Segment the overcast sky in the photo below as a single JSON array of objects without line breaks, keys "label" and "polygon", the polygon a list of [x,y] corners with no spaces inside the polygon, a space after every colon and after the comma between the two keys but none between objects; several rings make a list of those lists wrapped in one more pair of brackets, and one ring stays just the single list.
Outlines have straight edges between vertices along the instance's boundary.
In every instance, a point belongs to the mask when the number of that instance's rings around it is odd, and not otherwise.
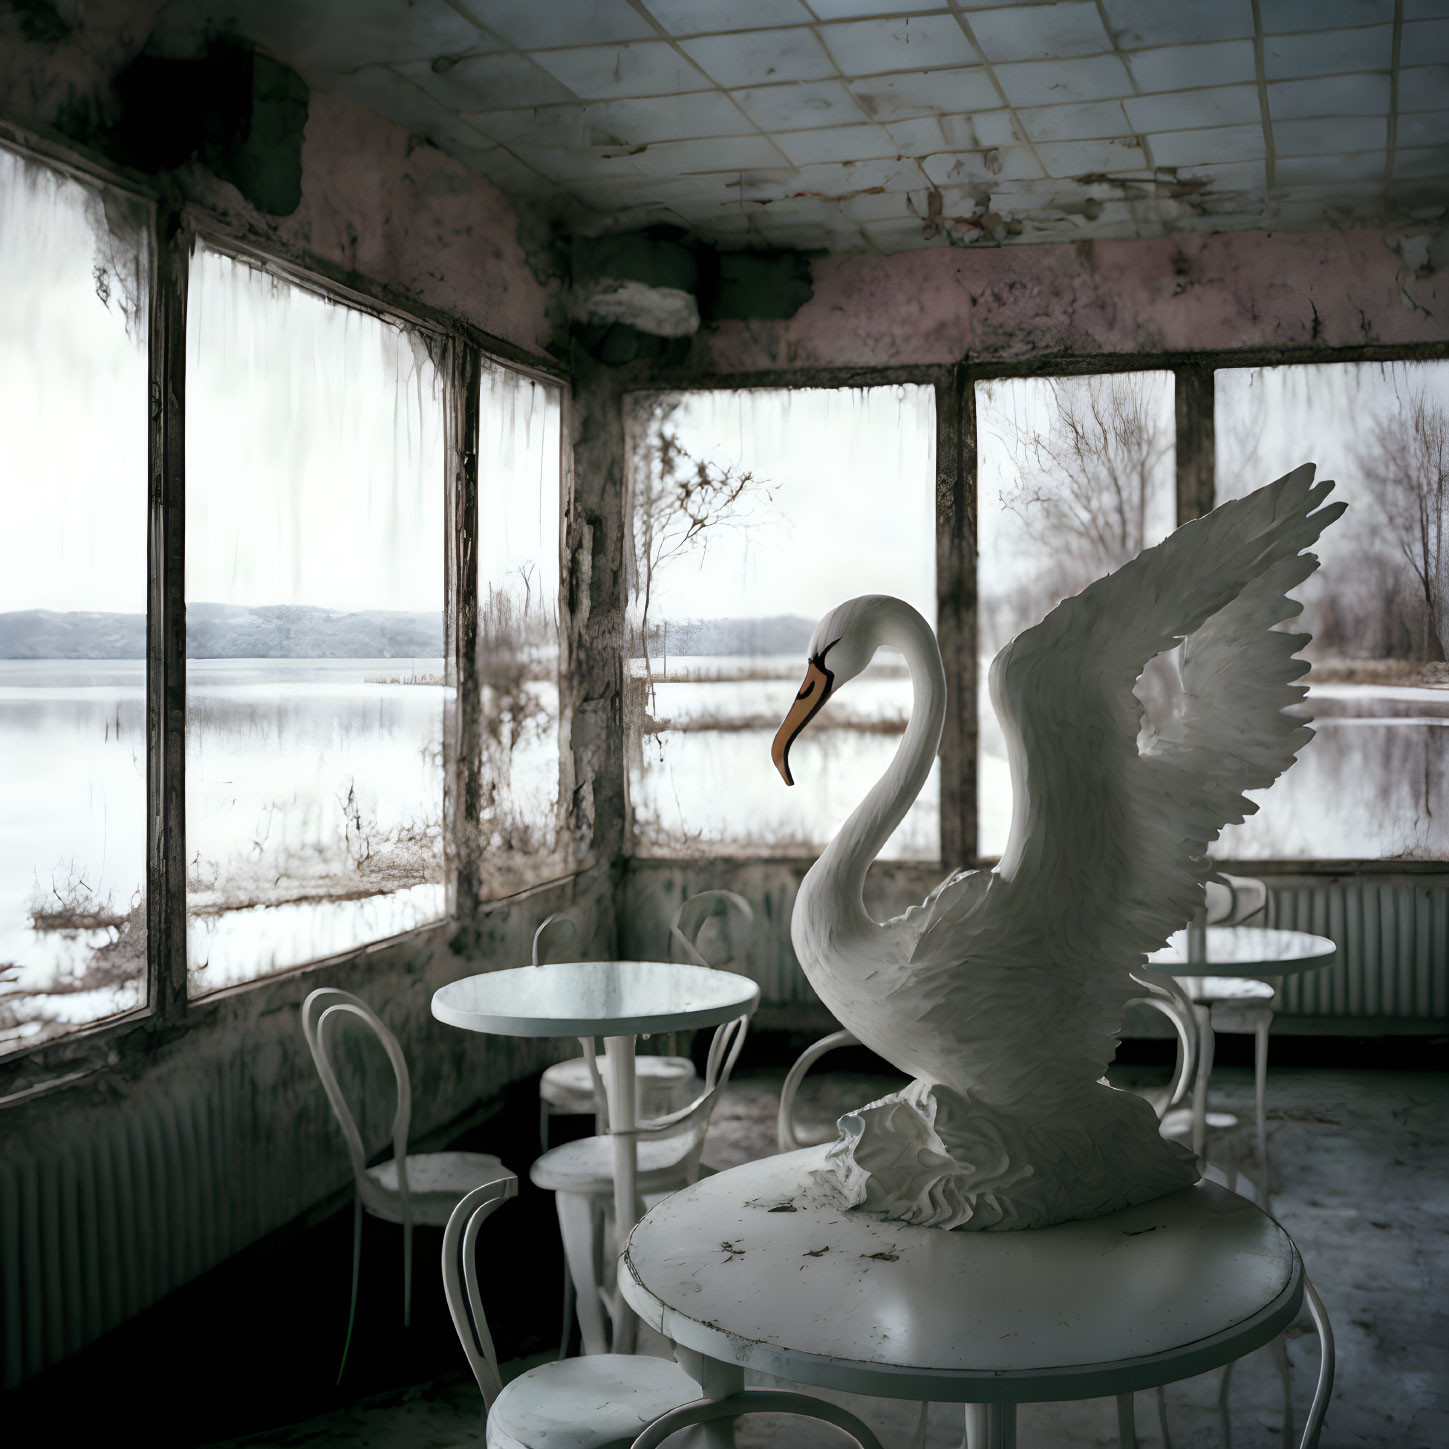
[{"label": "overcast sky", "polygon": [[702,391],[685,394],[668,424],[694,457],[754,474],[755,488],[733,515],[737,526],[713,529],[703,547],[666,563],[655,581],[651,618],[806,616],[815,619],[840,602],[865,592],[902,596],[935,621],[935,480],[934,391],[926,386],[857,389]]}]

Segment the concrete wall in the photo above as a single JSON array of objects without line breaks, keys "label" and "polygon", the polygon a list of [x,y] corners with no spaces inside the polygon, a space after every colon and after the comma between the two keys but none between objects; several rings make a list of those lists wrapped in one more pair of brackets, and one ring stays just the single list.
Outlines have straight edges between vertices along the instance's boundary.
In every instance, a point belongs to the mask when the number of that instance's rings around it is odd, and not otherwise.
[{"label": "concrete wall", "polygon": [[1319,348],[1449,341],[1449,278],[1404,261],[1404,232],[1360,231],[1305,233],[1242,232],[1146,240],[916,251],[885,257],[857,254],[816,258],[812,264],[813,297],[787,320],[724,321],[697,336],[689,356],[690,371],[727,374],[794,368],[1017,362],[1039,357],[1109,353],[1155,353],[1243,348]]}]

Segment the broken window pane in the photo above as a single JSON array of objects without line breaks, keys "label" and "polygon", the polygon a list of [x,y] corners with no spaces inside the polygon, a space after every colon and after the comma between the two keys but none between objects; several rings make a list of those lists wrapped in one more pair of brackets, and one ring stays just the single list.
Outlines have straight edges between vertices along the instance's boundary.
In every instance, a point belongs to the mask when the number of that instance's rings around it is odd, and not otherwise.
[{"label": "broken window pane", "polygon": [[1449,856],[1449,798],[1445,764],[1449,751],[1449,672],[1444,661],[1449,638],[1449,362],[1310,365],[1224,370],[1215,373],[1218,498],[1237,497],[1309,460],[1337,484],[1334,497],[1347,501],[1350,509],[1316,546],[1323,565],[1297,592],[1304,614],[1286,627],[1314,635],[1306,652],[1316,737],[1289,771],[1267,791],[1252,792],[1260,812],[1226,831],[1214,853],[1226,859],[1443,859]]},{"label": "broken window pane", "polygon": [[149,264],[146,208],[0,149],[0,479],[6,526],[0,537],[0,922],[0,1052],[35,1043],[145,1004],[146,837],[145,658],[148,378],[145,315]]},{"label": "broken window pane", "polygon": [[[978,427],[978,597],[979,643],[978,852],[998,857],[1005,847],[1011,819],[1012,793],[1004,738],[989,696],[989,667],[999,650],[1058,603],[1166,536],[1175,526],[1175,418],[1172,374],[1159,371],[1076,377],[1000,380],[976,383]],[[1165,682],[1150,668],[1137,689],[1149,711]]]},{"label": "broken window pane", "polygon": [[408,331],[206,248],[198,248],[192,262],[188,311],[187,542],[187,768],[188,944],[192,995],[352,949],[438,919],[444,914],[442,718],[448,698],[443,657],[444,414],[441,378],[419,339]]},{"label": "broken window pane", "polygon": [[559,665],[560,655],[559,614],[561,527],[561,387],[495,364],[484,364],[480,400],[478,564],[478,667],[483,692],[481,875],[484,898],[495,899],[559,875],[567,868],[566,843],[560,829]]},{"label": "broken window pane", "polygon": [[[628,411],[635,564],[626,706],[634,851],[641,856],[809,856],[826,844],[890,762],[909,717],[913,694],[903,659],[883,649],[870,669],[833,697],[791,750],[795,789],[785,788],[769,758],[773,736],[799,689],[813,625],[831,607],[865,592],[899,595],[935,621],[934,392],[926,386],[857,389],[774,389],[637,394]],[[940,853],[938,767],[882,853],[885,858],[937,859]]]}]

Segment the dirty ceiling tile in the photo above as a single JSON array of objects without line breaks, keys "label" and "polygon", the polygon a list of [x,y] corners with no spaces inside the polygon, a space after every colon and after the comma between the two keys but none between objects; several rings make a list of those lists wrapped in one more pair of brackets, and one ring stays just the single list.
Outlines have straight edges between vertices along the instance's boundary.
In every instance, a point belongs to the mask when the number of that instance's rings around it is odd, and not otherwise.
[{"label": "dirty ceiling tile", "polygon": [[1127,120],[1120,100],[1027,108],[1017,110],[1017,115],[1029,138],[1034,141],[1068,140],[1117,137],[1130,134],[1133,128]]},{"label": "dirty ceiling tile", "polygon": [[1449,175],[1449,146],[1442,145],[1424,148],[1399,149],[1396,153],[1394,167],[1394,179],[1414,178]]},{"label": "dirty ceiling tile", "polygon": [[801,165],[819,162],[859,160],[893,156],[898,152],[897,145],[880,125],[860,124],[835,128],[815,129],[774,135],[775,143],[793,164]]},{"label": "dirty ceiling tile", "polygon": [[479,9],[490,25],[521,51],[549,47],[606,44],[654,38],[655,30],[624,0],[547,0],[547,4],[484,4]]},{"label": "dirty ceiling tile", "polygon": [[488,153],[483,174],[508,195],[544,200],[550,200],[559,196],[564,189],[555,181],[501,147]]},{"label": "dirty ceiling tile", "polygon": [[[1265,76],[1271,80],[1389,68],[1391,56],[1393,26],[1372,27],[1265,38],[1263,46]],[[1405,42],[1403,54],[1414,55]]]},{"label": "dirty ceiling tile", "polygon": [[1257,86],[1241,85],[1126,98],[1123,105],[1135,131],[1146,132],[1248,123],[1261,120],[1261,105]]},{"label": "dirty ceiling tile", "polygon": [[610,138],[633,144],[646,144],[666,141],[753,133],[754,129],[749,119],[722,92],[711,90],[690,93],[599,102],[588,105],[585,113],[589,131],[596,143]]},{"label": "dirty ceiling tile", "polygon": [[1391,23],[1394,17],[1394,0],[1258,0],[1264,35],[1301,31]]},{"label": "dirty ceiling tile", "polygon": [[628,151],[614,148],[564,147],[535,145],[522,141],[510,141],[505,149],[535,170],[566,186],[581,182],[609,182],[628,183],[637,190],[647,184],[648,174]]},{"label": "dirty ceiling tile", "polygon": [[1102,0],[1116,45],[1124,49],[1140,49],[1155,46],[1248,38],[1254,35],[1252,0],[1216,0],[1207,4],[1166,3],[1162,0]]},{"label": "dirty ceiling tile", "polygon": [[718,84],[729,89],[777,81],[826,79],[835,75],[835,68],[829,56],[809,28],[745,32],[680,41],[682,49]]},{"label": "dirty ceiling tile", "polygon": [[850,81],[850,90],[867,115],[879,121],[903,120],[936,112],[947,113],[994,109],[1000,106],[1000,98],[985,68],[978,68],[907,73]]},{"label": "dirty ceiling tile", "polygon": [[1146,165],[1146,158],[1140,145],[1133,141],[1091,140],[1087,141],[1042,143],[1037,146],[1037,154],[1049,175],[1060,178],[1075,177],[1090,173],[1109,173],[1140,168]]},{"label": "dirty ceiling tile", "polygon": [[944,247],[948,244],[940,227],[930,239],[925,236],[925,224],[920,218],[901,218],[876,221],[865,221],[862,225],[862,230],[872,244],[884,253]]},{"label": "dirty ceiling tile", "polygon": [[869,191],[907,191],[921,188],[927,183],[921,167],[911,158],[873,160],[850,163],[821,163],[804,166],[791,173],[791,181],[786,190],[792,193],[807,193],[823,197],[840,198]]},{"label": "dirty ceiling tile", "polygon": [[657,40],[633,44],[586,47],[537,52],[532,58],[582,99],[597,100],[625,97],[666,95],[710,88],[707,79],[669,44]]},{"label": "dirty ceiling tile", "polygon": [[1275,181],[1279,187],[1314,182],[1337,182],[1341,185],[1357,181],[1383,181],[1387,158],[1382,151],[1356,155],[1314,156],[1278,159],[1275,166]]},{"label": "dirty ceiling tile", "polygon": [[792,130],[854,122],[864,119],[864,114],[844,84],[837,79],[812,82],[798,82],[749,88],[733,91],[734,99],[749,117],[765,131]]},{"label": "dirty ceiling tile", "polygon": [[1261,125],[1242,125],[1233,127],[1217,128],[1156,134],[1146,137],[1154,164],[1163,167],[1255,160],[1266,155]]},{"label": "dirty ceiling tile", "polygon": [[1436,110],[1442,107],[1444,95],[1449,94],[1449,65],[1417,65],[1400,69],[1398,89],[1398,107],[1400,112]]},{"label": "dirty ceiling tile", "polygon": [[428,124],[455,113],[405,75],[385,66],[369,65],[335,81],[336,89],[351,100],[408,129],[424,129]]},{"label": "dirty ceiling tile", "polygon": [[1348,74],[1269,84],[1267,90],[1270,113],[1274,121],[1329,115],[1385,115],[1390,108],[1390,77],[1385,73],[1371,74]]},{"label": "dirty ceiling tile", "polygon": [[587,123],[587,108],[579,102],[569,105],[468,113],[464,117],[482,133],[500,144],[533,147],[586,148],[609,141],[609,136],[592,134]]},{"label": "dirty ceiling tile", "polygon": [[982,141],[971,117],[966,115],[950,116],[932,115],[889,124],[886,128],[899,152],[919,158],[940,151],[974,150],[1006,143],[1000,140]]},{"label": "dirty ceiling tile", "polygon": [[1040,179],[1043,175],[1042,167],[1030,148],[1025,146],[959,153],[937,153],[921,161],[921,169],[934,184],[944,187],[951,185],[979,185],[991,187],[999,183]]},{"label": "dirty ceiling tile", "polygon": [[735,32],[777,26],[797,26],[810,23],[812,17],[799,0],[707,0],[645,0],[646,8],[670,35],[683,36],[714,32]]},{"label": "dirty ceiling tile", "polygon": [[1273,126],[1274,151],[1278,157],[1335,154],[1383,148],[1387,145],[1387,117],[1362,117],[1340,118],[1325,117],[1316,119],[1275,122]]},{"label": "dirty ceiling tile", "polygon": [[645,175],[665,180],[707,173],[736,172],[782,164],[781,154],[766,137],[753,135],[673,141],[650,146],[630,157]]},{"label": "dirty ceiling tile", "polygon": [[1006,108],[974,113],[970,122],[980,146],[1000,146],[1016,144],[1027,139],[1016,119],[1014,112]]},{"label": "dirty ceiling tile", "polygon": [[819,27],[819,34],[841,71],[848,76],[865,76],[883,72],[930,69],[971,64],[979,59],[958,22],[951,15],[915,16],[827,24]]},{"label": "dirty ceiling tile", "polygon": [[1068,0],[1064,2],[972,11],[967,18],[973,35],[987,60],[992,63],[1051,59],[1099,54],[1113,49],[1094,0]]},{"label": "dirty ceiling tile", "polygon": [[504,53],[465,57],[440,73],[427,62],[407,62],[394,67],[446,106],[462,111],[486,110],[560,103],[574,99],[568,89],[526,57],[515,53]]},{"label": "dirty ceiling tile", "polygon": [[1178,181],[1207,181],[1206,191],[1199,194],[1241,192],[1261,193],[1266,188],[1266,167],[1263,161],[1198,165],[1179,168],[1177,172]]},{"label": "dirty ceiling tile", "polygon": [[1256,83],[1256,74],[1253,45],[1246,40],[1138,51],[1127,58],[1134,80],[1144,93],[1173,91],[1187,88]]},{"label": "dirty ceiling tile", "polygon": [[1449,17],[1405,23],[1402,28],[1401,56],[1411,56],[1420,64],[1449,62]]},{"label": "dirty ceiling tile", "polygon": [[910,192],[898,191],[859,195],[839,204],[842,214],[856,223],[884,220],[913,220],[919,226],[928,208],[928,191],[924,190]]},{"label": "dirty ceiling tile", "polygon": [[995,66],[994,71],[1005,92],[1008,102],[1014,106],[1050,105],[1057,102],[1086,101],[1117,98],[1133,94],[1133,86],[1121,59],[1114,55],[1065,59],[1058,61],[1014,63]]},{"label": "dirty ceiling tile", "polygon": [[[1424,112],[1399,117],[1396,132],[1396,145],[1406,148],[1449,144],[1449,109],[1437,112]],[[1449,92],[1442,98],[1449,103]]]},{"label": "dirty ceiling tile", "polygon": [[946,11],[949,7],[944,0],[809,0],[810,7],[821,20],[852,19],[868,16],[915,14]]}]

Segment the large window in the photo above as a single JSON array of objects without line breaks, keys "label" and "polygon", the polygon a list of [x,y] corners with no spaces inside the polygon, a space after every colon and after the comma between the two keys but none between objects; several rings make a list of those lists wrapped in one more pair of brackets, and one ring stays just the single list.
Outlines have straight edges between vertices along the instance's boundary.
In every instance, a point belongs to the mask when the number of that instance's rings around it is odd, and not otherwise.
[{"label": "large window", "polygon": [[0,150],[0,487],[6,524],[0,536],[0,1053],[146,1004],[146,760],[145,691],[148,217],[145,207]]},{"label": "large window", "polygon": [[1309,687],[1316,737],[1291,770],[1268,790],[1255,793],[1260,812],[1225,832],[1218,853],[1240,859],[1444,859],[1449,853],[1449,612],[1449,362],[1335,364],[1223,370],[1216,374],[1217,496],[1236,497],[1308,460],[1317,463],[1320,477],[1332,477],[1350,510],[1317,546],[1323,566],[1297,593],[1305,608],[1295,626],[1311,633]]},{"label": "large window", "polygon": [[[975,384],[978,425],[978,850],[985,856],[999,856],[1005,847],[1011,819],[1012,794],[1004,736],[989,696],[989,666],[998,651],[1058,603],[1171,533],[1176,521],[1174,382],[1167,372],[1139,372],[1064,378],[998,380]],[[1166,682],[1154,671],[1145,676],[1138,690],[1149,710]]]},{"label": "large window", "polygon": [[568,864],[567,838],[560,827],[559,623],[561,550],[561,387],[500,366],[485,365],[480,394],[477,672],[482,695],[481,880],[484,896],[495,898],[561,874]]},{"label": "large window", "polygon": [[[770,741],[799,687],[813,625],[832,606],[863,593],[897,594],[935,620],[935,409],[930,387],[893,386],[862,389],[773,389],[637,394],[628,414],[634,547],[631,639],[625,679],[634,851],[642,856],[720,855],[801,856],[824,845],[887,765],[909,718],[912,686],[900,655],[883,650],[868,672],[833,699],[796,744],[792,759],[797,788],[786,790],[770,763]],[[883,851],[885,858],[939,858],[938,771]]]},{"label": "large window", "polygon": [[443,403],[440,375],[417,337],[367,313],[341,306],[246,263],[199,246],[192,261],[188,308],[187,491],[187,909],[190,983],[193,995],[341,952],[441,918],[446,911],[443,869],[444,543]]}]

